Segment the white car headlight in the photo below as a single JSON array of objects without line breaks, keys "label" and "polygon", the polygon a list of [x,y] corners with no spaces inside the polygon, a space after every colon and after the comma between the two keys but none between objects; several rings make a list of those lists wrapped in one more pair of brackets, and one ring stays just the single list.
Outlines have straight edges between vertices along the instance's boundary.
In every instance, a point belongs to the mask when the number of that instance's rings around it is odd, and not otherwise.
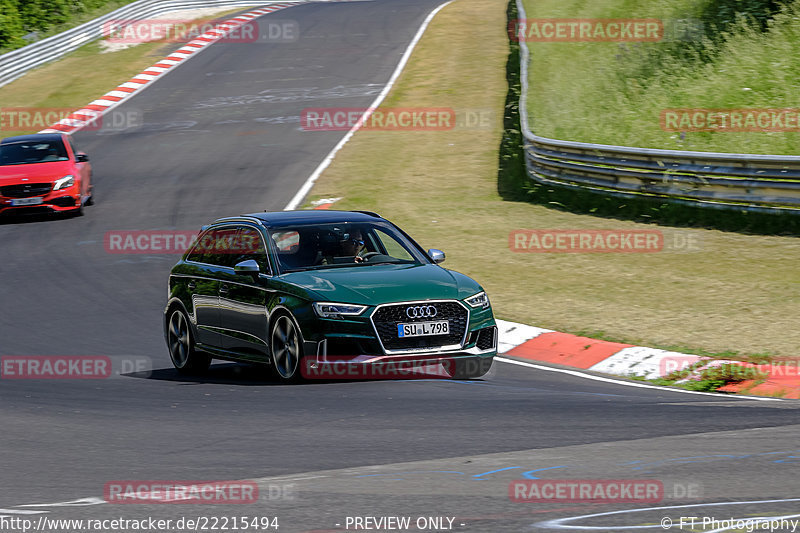
[{"label": "white car headlight", "polygon": [[55,181],[53,189],[55,191],[66,188],[71,187],[74,183],[74,175],[67,175]]},{"label": "white car headlight", "polygon": [[318,316],[325,318],[340,318],[350,316],[356,316],[361,314],[368,306],[349,304],[322,302],[314,302],[313,305],[314,309]]},{"label": "white car headlight", "polygon": [[489,308],[490,303],[488,297],[485,292],[480,292],[470,297],[465,299],[466,303],[473,307]]}]

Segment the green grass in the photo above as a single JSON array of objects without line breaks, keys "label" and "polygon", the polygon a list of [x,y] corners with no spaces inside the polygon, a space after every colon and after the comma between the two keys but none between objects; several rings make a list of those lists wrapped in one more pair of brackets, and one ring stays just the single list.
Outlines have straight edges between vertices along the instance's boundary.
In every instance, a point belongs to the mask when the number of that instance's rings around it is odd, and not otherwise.
[{"label": "green grass", "polygon": [[[729,33],[713,34],[703,41],[640,43],[589,42],[526,43],[531,53],[529,105],[529,117],[533,132],[546,137],[596,143],[687,150],[797,155],[800,138],[800,132],[670,132],[662,130],[659,119],[662,110],[680,108],[797,108],[800,94],[800,18],[795,11],[778,13],[764,33],[758,26],[744,23],[729,25]],[[627,0],[524,0],[528,18],[658,18],[666,20],[709,17],[702,9],[712,1],[669,0],[644,3]],[[800,1],[791,2],[792,9],[800,9]]]},{"label": "green grass", "polygon": [[[768,377],[766,373],[754,371],[735,364],[726,363],[716,367],[710,367],[702,370],[696,375],[697,369],[703,366],[705,362],[698,362],[684,369],[659,378],[649,379],[639,375],[631,375],[627,378],[639,381],[643,381],[660,386],[674,386],[693,391],[712,392],[726,385],[754,379],[753,385],[749,386],[748,390],[765,381]],[[781,397],[785,395],[785,391],[781,391],[776,396]],[[683,381],[690,377],[695,372],[695,378]]]}]

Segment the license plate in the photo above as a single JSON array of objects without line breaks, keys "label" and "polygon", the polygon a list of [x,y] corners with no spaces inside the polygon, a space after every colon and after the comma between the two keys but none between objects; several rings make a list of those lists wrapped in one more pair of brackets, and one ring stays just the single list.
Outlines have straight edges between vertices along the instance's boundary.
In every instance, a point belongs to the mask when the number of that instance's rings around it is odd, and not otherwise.
[{"label": "license plate", "polygon": [[434,321],[410,323],[401,323],[397,325],[398,331],[398,337],[412,337],[438,335],[444,335],[449,333],[449,321]]},{"label": "license plate", "polygon": [[27,198],[15,199],[11,201],[11,206],[23,206],[38,205],[43,203],[43,197],[33,197],[31,198]]}]

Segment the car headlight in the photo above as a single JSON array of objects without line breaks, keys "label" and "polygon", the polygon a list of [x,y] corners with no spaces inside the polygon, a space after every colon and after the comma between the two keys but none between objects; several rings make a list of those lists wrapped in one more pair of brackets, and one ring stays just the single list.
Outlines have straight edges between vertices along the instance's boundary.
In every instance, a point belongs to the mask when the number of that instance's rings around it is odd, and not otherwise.
[{"label": "car headlight", "polygon": [[490,305],[489,299],[485,292],[480,292],[470,297],[465,299],[466,303],[473,307],[480,307],[485,309],[489,307]]},{"label": "car headlight", "polygon": [[323,302],[314,302],[313,305],[314,309],[318,316],[325,318],[333,318],[333,319],[359,315],[368,307],[361,305],[347,304]]},{"label": "car headlight", "polygon": [[66,188],[71,187],[74,183],[74,175],[67,175],[55,181],[53,189],[55,191]]}]

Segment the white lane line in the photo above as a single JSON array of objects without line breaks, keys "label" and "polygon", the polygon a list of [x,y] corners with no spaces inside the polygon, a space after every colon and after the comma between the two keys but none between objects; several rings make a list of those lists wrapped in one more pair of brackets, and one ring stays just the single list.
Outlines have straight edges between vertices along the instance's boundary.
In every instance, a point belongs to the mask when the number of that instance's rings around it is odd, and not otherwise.
[{"label": "white lane line", "polygon": [[767,401],[784,401],[783,399],[740,395],[724,395],[717,393],[685,390],[685,389],[674,388],[620,380],[587,374],[579,371],[545,366],[527,362],[514,360],[498,356],[494,358],[496,361],[547,371],[561,373],[596,381],[611,383],[630,387],[652,389],[670,392],[698,395],[712,396],[718,399],[733,399]]},{"label": "white lane line", "polygon": [[102,499],[94,497],[90,497],[71,501],[54,503],[44,504],[23,504],[16,507],[67,507],[86,506],[104,504],[107,502]]},{"label": "white lane line", "polygon": [[454,0],[450,0],[435,8],[426,18],[405,51],[395,70],[384,88],[356,124],[351,128],[314,171],[283,210],[292,210],[297,208],[309,192],[320,175],[332,162],[336,154],[347,142],[385,98],[398,78],[408,61],[414,49],[432,20],[438,12]]},{"label": "white lane line", "polygon": [[329,476],[322,475],[317,476],[291,477],[278,477],[258,478],[251,480],[257,483],[263,483],[275,481],[284,481],[282,482],[291,481],[301,481],[313,479],[325,478]]}]

